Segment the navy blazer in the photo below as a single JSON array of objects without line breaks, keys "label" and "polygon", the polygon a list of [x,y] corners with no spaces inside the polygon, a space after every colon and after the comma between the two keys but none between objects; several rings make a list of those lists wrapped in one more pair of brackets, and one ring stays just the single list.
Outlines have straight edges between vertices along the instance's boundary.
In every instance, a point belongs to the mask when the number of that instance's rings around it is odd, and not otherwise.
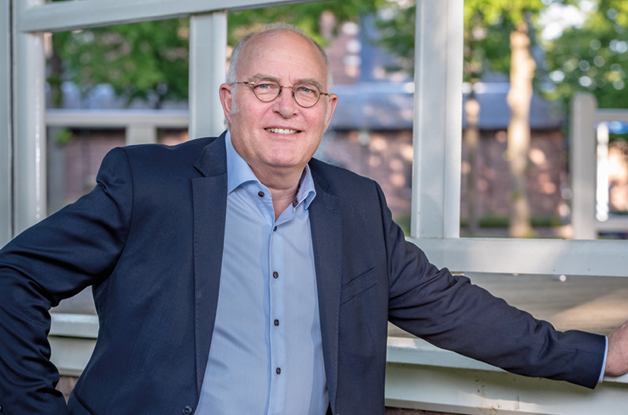
[{"label": "navy blazer", "polygon": [[[65,414],[82,415],[192,414],[196,407],[208,358],[218,298],[226,208],[227,173],[224,136],[194,140],[175,147],[155,145],[133,146],[113,149],[103,161],[94,191],[21,234],[0,251],[0,405],[5,415]],[[432,343],[520,374],[565,380],[590,387],[596,385],[605,349],[605,337],[576,331],[561,333],[470,283],[468,279],[433,267],[419,248],[407,242],[400,228],[393,222],[380,187],[373,181],[313,159],[310,164],[317,194],[309,210],[315,262],[325,367],[330,404],[334,414],[350,415],[383,414],[388,321]],[[50,350],[46,337],[49,327],[48,309],[92,284],[100,325],[95,351],[66,404],[54,387],[59,375],[49,360]]]}]

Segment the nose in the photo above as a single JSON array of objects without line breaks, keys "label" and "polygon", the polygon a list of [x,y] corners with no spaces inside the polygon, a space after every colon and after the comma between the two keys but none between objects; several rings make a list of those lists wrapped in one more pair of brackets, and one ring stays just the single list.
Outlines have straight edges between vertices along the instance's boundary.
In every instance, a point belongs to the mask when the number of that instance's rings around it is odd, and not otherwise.
[{"label": "nose", "polygon": [[[273,101],[275,104],[275,111],[279,113],[283,118],[288,118],[296,114],[298,110],[298,105],[295,100],[293,95],[293,91],[292,87],[288,86],[280,86],[280,92],[277,98]],[[284,92],[284,88],[288,90]]]}]

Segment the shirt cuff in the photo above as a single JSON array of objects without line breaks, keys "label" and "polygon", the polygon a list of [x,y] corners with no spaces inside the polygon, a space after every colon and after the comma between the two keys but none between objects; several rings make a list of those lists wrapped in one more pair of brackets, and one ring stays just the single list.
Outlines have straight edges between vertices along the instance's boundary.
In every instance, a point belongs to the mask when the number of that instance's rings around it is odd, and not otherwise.
[{"label": "shirt cuff", "polygon": [[603,380],[605,369],[606,362],[608,351],[608,337],[605,337],[606,344],[605,349],[604,357],[600,375],[598,381],[598,383],[601,383]]}]

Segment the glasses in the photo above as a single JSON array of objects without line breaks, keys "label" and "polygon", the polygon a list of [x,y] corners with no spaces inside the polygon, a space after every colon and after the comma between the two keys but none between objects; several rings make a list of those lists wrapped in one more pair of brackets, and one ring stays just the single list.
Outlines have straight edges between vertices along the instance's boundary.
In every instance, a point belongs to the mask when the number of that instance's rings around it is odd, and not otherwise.
[{"label": "glasses", "polygon": [[304,83],[293,86],[282,86],[276,81],[272,79],[261,79],[253,82],[243,81],[233,83],[236,84],[244,84],[252,88],[254,94],[261,102],[270,102],[274,100],[280,95],[283,88],[287,88],[291,89],[293,97],[298,105],[304,108],[310,108],[317,104],[321,95],[330,95],[321,91],[316,85],[308,83]]}]

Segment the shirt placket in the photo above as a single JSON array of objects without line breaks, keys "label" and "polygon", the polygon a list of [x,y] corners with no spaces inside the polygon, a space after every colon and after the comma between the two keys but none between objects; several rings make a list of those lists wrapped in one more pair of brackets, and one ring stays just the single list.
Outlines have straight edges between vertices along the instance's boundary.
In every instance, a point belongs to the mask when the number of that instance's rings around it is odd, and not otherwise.
[{"label": "shirt placket", "polygon": [[[267,321],[269,331],[270,355],[270,383],[268,415],[281,415],[283,412],[287,378],[290,375],[286,366],[286,349],[284,325],[285,309],[285,283],[284,250],[281,225],[292,218],[292,211],[286,212],[279,217],[277,221],[274,220],[274,211],[271,207],[272,225],[268,241],[269,275],[268,281],[269,297],[269,315]],[[288,210],[293,208],[288,206]]]}]

